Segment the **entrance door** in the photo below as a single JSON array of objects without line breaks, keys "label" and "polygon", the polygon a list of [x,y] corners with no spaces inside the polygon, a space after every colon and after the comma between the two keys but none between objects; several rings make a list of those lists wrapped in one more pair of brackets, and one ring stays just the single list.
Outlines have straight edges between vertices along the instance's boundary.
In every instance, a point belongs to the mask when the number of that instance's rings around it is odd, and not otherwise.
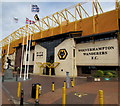
[{"label": "entrance door", "polygon": [[[51,70],[51,75],[55,75],[55,69],[53,67]],[[50,68],[46,67],[46,75],[49,75],[49,69]]]},{"label": "entrance door", "polygon": [[77,76],[87,76],[91,75],[91,69],[87,66],[77,66]]},{"label": "entrance door", "polygon": [[51,75],[55,75],[55,69],[53,67],[51,70]]},{"label": "entrance door", "polygon": [[85,66],[83,67],[82,68],[82,76],[85,76],[86,77],[91,75],[91,68],[90,70],[89,66]]},{"label": "entrance door", "polygon": [[81,67],[79,66],[77,66],[77,76],[81,76]]},{"label": "entrance door", "polygon": [[82,74],[91,74],[91,69],[88,68],[90,67],[82,67]]}]

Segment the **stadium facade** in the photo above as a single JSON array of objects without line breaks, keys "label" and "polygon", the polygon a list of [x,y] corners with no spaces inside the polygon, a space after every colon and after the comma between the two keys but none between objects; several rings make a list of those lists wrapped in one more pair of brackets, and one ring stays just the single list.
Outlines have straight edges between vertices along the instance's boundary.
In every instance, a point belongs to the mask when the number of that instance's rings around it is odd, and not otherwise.
[{"label": "stadium facade", "polygon": [[[23,73],[25,68],[29,68],[29,72],[34,73],[41,75],[50,75],[48,74],[59,76],[66,76],[66,72],[69,72],[70,76],[88,76],[95,73],[98,70],[114,70],[118,71],[120,66],[120,35],[119,31],[120,25],[120,10],[118,7],[117,9],[87,18],[68,23],[64,23],[64,24],[57,27],[46,30],[45,31],[32,34],[32,40],[28,40],[28,45],[30,45],[30,48],[27,47],[27,44],[24,44],[24,48],[23,49],[23,44],[22,42],[23,38],[18,40],[16,44],[12,45],[11,48],[9,55],[12,60],[13,57],[14,61],[12,64],[15,66],[15,70],[22,65],[23,69],[22,68]],[[6,54],[6,50],[7,46],[2,48],[3,58],[4,56],[3,60],[5,60],[7,55]],[[24,55],[22,57],[22,51]]]}]

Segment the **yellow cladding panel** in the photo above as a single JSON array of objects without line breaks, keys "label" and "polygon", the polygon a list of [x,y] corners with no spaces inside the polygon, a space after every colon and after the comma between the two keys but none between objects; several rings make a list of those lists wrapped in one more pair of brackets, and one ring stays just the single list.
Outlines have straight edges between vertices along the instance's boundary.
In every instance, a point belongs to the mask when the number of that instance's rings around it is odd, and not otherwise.
[{"label": "yellow cladding panel", "polygon": [[40,39],[41,37],[41,33],[43,32],[37,32],[39,33],[34,33],[32,37],[32,40]]},{"label": "yellow cladding panel", "polygon": [[[118,16],[117,17],[119,11],[113,10],[111,11],[97,15],[98,16],[95,16],[94,20],[95,24],[93,24],[93,17],[86,18],[84,19],[69,23],[66,25],[60,26],[53,28],[43,31],[36,33],[32,35],[32,40],[40,39],[42,38],[51,36],[59,34],[68,32],[73,31],[83,31],[82,36],[85,36],[93,34],[98,33],[106,32],[109,31],[116,30],[120,29],[118,27],[118,17],[120,17],[120,15]],[[21,38],[17,40],[12,42],[11,43],[10,49],[13,49],[9,51],[11,52],[11,53],[15,51],[12,47],[18,46],[19,44],[23,42],[23,38]],[[26,44],[27,40],[26,36],[24,40],[24,44]],[[6,46],[2,47],[6,50],[7,50],[7,47]],[[94,33],[93,29],[93,25],[94,25],[95,31],[95,33]]]},{"label": "yellow cladding panel", "polygon": [[119,20],[120,18],[120,9],[119,7],[118,14]]},{"label": "yellow cladding panel", "polygon": [[110,31],[114,30],[118,30],[118,21],[116,20],[118,20],[117,16],[118,12],[115,10],[113,11],[107,12],[98,16],[97,18],[96,16],[96,21],[97,33],[107,32]]},{"label": "yellow cladding panel", "polygon": [[52,36],[52,29],[50,29],[43,31],[42,34],[42,38]]},{"label": "yellow cladding panel", "polygon": [[67,25],[62,26],[62,33],[70,32],[71,31],[75,31],[75,22],[72,22]]},{"label": "yellow cladding panel", "polygon": [[60,26],[53,28],[53,35],[56,35],[61,33]]},{"label": "yellow cladding panel", "polygon": [[[33,35],[33,40],[39,39],[42,38],[51,36],[59,34],[68,32],[73,31],[83,31],[82,36],[85,36],[98,33],[100,33],[114,30],[118,30],[117,15],[119,13],[115,10],[114,10],[104,13],[98,15],[94,17],[95,24],[94,28],[95,26],[95,33],[94,33],[93,28],[93,17],[86,18],[84,19],[69,23],[69,24],[61,26],[56,27],[52,29],[46,30],[42,32],[37,33]],[[120,13],[120,10],[119,11]]]},{"label": "yellow cladding panel", "polygon": [[[82,23],[77,24],[77,28],[78,27],[81,25],[82,32],[83,30],[82,36],[90,35],[93,34],[93,18],[91,17],[89,18],[84,19],[80,22]],[[80,30],[78,29],[77,29],[78,31]],[[79,26],[79,24],[80,24],[80,25]]]}]

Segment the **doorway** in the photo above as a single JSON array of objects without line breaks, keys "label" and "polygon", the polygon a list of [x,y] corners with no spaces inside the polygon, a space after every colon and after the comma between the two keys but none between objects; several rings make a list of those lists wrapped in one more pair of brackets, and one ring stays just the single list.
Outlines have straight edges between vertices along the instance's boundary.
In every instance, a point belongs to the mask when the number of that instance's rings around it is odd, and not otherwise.
[{"label": "doorway", "polygon": [[[51,75],[55,75],[55,69],[53,68],[51,68]],[[46,67],[46,75],[49,75],[49,69],[50,68]]]},{"label": "doorway", "polygon": [[91,69],[87,66],[77,66],[77,76],[90,76],[92,74]]}]

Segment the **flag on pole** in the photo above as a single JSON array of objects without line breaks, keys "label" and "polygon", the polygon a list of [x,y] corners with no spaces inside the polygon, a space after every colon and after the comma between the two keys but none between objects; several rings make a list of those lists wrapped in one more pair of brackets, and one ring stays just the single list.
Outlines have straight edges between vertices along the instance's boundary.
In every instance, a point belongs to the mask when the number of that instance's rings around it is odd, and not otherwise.
[{"label": "flag on pole", "polygon": [[34,24],[35,22],[36,21],[29,20],[27,17],[26,20],[26,24]]},{"label": "flag on pole", "polygon": [[30,19],[26,18],[26,24],[29,24],[29,20]]},{"label": "flag on pole", "polygon": [[39,7],[36,5],[32,5],[31,11],[34,12],[39,12]]},{"label": "flag on pole", "polygon": [[17,17],[13,17],[14,20],[17,24],[18,22],[18,18]]},{"label": "flag on pole", "polygon": [[37,14],[35,14],[34,19],[37,21],[39,21],[39,18]]}]

